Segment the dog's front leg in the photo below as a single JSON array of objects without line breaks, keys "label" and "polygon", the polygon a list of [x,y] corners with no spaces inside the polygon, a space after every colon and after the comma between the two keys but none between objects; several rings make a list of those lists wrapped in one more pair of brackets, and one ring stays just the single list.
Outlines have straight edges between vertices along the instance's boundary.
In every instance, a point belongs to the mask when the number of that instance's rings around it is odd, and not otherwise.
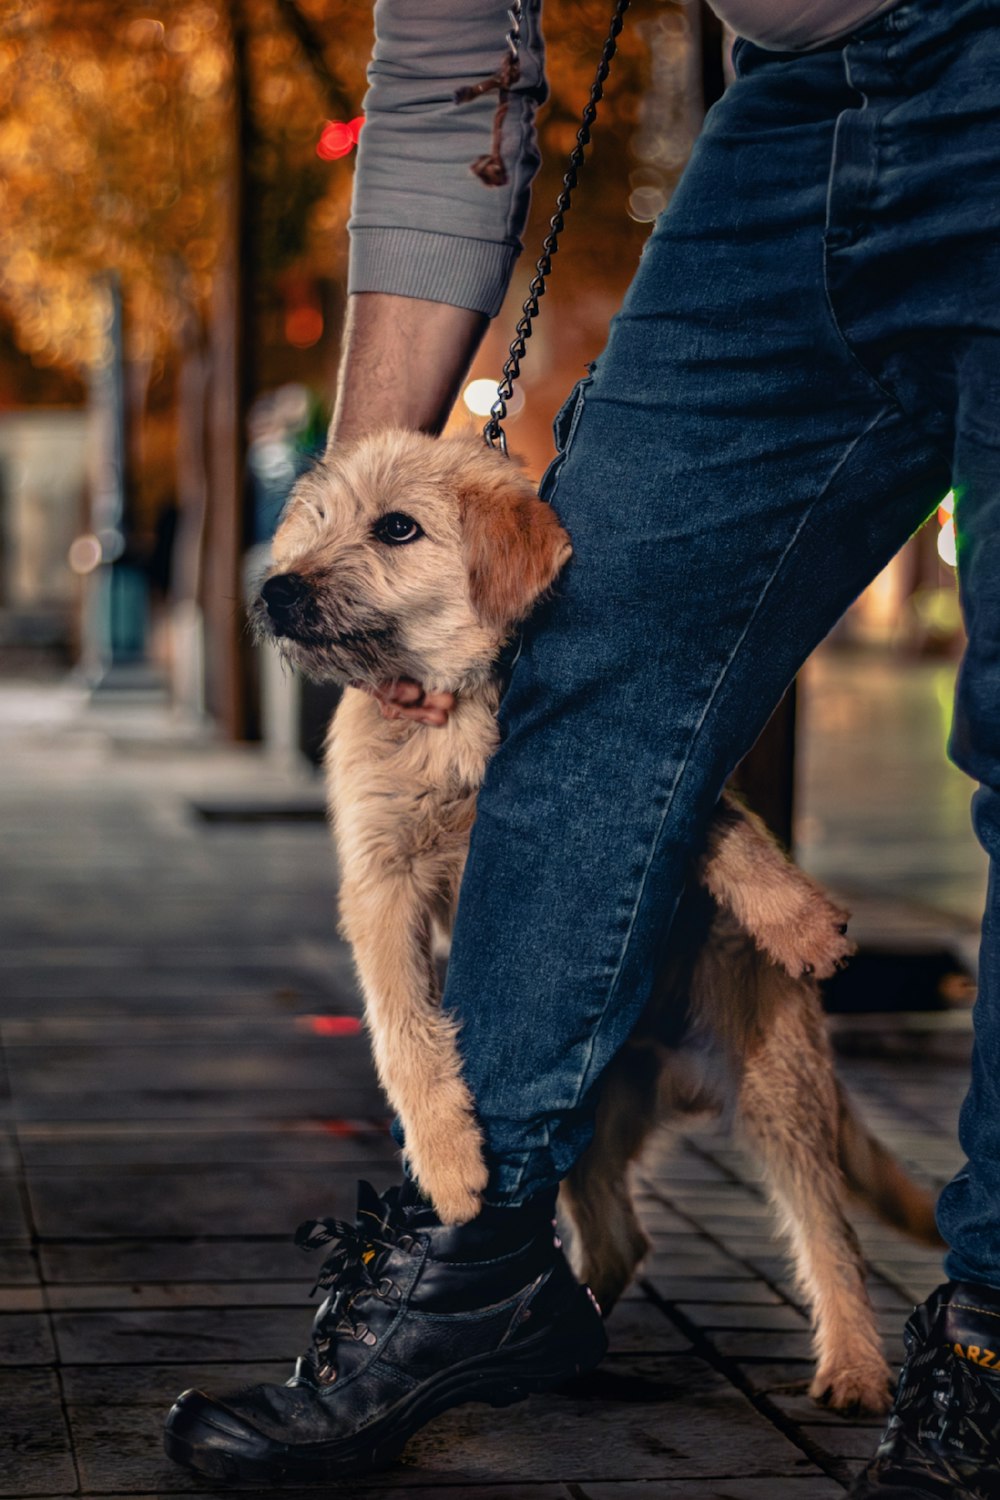
[{"label": "dog's front leg", "polygon": [[454,1022],[441,1010],[439,988],[432,956],[430,906],[417,869],[369,872],[366,878],[352,879],[348,871],[341,889],[342,928],[352,946],[364,997],[379,1078],[405,1129],[405,1150],[413,1173],[444,1223],[464,1223],[478,1214],[488,1175],[483,1156],[483,1142],[470,1094],[463,1078]]}]

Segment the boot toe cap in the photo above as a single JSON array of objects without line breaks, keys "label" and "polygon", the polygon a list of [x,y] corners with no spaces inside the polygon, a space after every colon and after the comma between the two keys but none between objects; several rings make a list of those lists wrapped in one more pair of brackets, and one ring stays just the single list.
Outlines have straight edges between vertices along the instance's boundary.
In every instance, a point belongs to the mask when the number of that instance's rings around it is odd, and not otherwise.
[{"label": "boot toe cap", "polygon": [[165,1423],[164,1444],[167,1455],[175,1461],[206,1475],[224,1479],[249,1477],[249,1469],[256,1470],[262,1463],[271,1466],[280,1455],[275,1452],[276,1444],[230,1407],[198,1390],[192,1389],[183,1393],[173,1405]]}]

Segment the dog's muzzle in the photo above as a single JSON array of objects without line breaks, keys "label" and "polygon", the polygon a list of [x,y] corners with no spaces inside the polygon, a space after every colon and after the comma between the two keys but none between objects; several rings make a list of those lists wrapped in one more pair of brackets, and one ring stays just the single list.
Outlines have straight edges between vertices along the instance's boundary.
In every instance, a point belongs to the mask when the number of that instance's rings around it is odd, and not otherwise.
[{"label": "dog's muzzle", "polygon": [[316,602],[309,583],[300,574],[289,573],[270,577],[263,583],[260,594],[275,635],[293,637],[307,633],[319,623]]}]

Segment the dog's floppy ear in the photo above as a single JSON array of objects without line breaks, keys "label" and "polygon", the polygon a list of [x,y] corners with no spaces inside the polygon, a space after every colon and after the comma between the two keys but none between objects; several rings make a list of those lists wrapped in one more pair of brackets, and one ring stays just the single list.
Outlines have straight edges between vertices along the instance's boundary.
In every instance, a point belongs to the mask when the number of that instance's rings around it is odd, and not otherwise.
[{"label": "dog's floppy ear", "polygon": [[505,629],[525,617],[539,598],[549,588],[572,552],[570,540],[551,507],[537,497],[529,482],[505,459],[505,468],[497,473],[470,475],[460,494],[460,507],[471,602],[481,621],[488,626]]}]

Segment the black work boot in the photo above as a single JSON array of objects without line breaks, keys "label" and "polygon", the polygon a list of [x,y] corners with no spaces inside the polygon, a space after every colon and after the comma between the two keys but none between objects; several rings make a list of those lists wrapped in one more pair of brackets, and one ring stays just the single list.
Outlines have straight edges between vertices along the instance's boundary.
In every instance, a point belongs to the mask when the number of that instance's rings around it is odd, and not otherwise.
[{"label": "black work boot", "polygon": [[380,1199],[367,1183],[360,1184],[356,1225],[326,1219],[301,1226],[295,1239],[306,1248],[334,1244],[316,1283],[330,1292],[315,1316],[312,1349],[299,1359],[287,1385],[260,1385],[216,1399],[192,1390],[179,1397],[166,1420],[165,1445],[168,1456],[216,1480],[319,1482],[383,1466],[397,1457],[411,1435],[445,1409],[473,1400],[501,1407],[558,1384],[598,1363],[607,1348],[603,1325],[593,1296],[574,1279],[553,1232],[551,1200],[515,1209],[485,1209],[475,1221],[460,1227],[445,1227],[412,1190],[393,1188]]},{"label": "black work boot", "polygon": [[1000,1292],[978,1284],[952,1282],[939,1288],[910,1315],[904,1334],[907,1353],[893,1407],[875,1455],[849,1491],[849,1500],[1000,1500]]}]

